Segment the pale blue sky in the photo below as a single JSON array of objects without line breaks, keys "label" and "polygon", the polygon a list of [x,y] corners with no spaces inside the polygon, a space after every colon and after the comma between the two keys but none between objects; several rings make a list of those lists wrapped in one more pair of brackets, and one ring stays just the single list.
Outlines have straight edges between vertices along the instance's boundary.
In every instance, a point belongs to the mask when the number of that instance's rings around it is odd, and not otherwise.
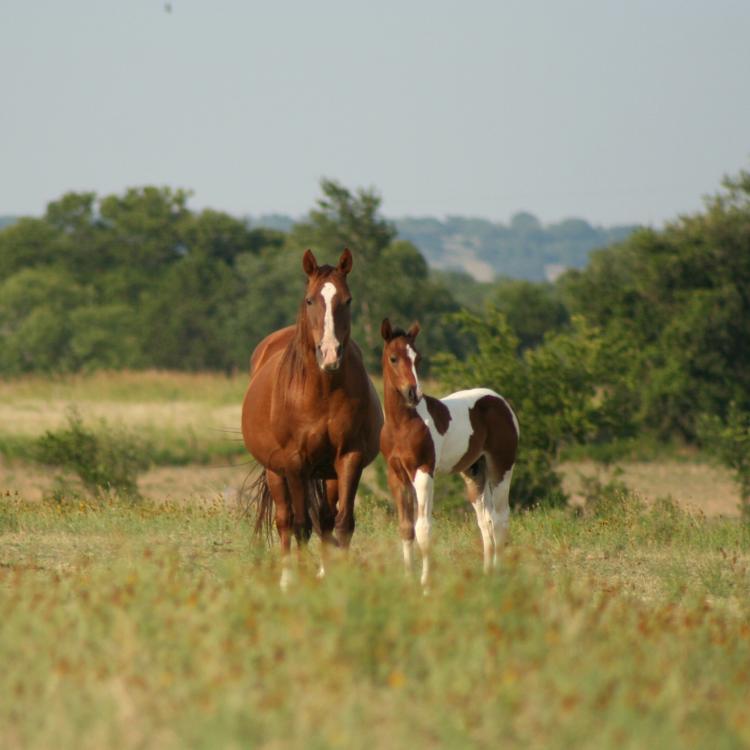
[{"label": "pale blue sky", "polygon": [[715,0],[446,2],[441,0],[276,2],[172,0],[172,14],[157,0],[3,0],[0,4],[0,213],[40,213],[47,202],[70,189],[118,192],[131,185],[160,184],[194,189],[192,204],[241,213],[284,212],[299,216],[313,205],[322,175],[337,178],[349,186],[376,186],[389,216],[463,214],[503,221],[522,208],[550,221],[576,214],[597,223],[634,222],[654,224],[701,207],[701,196],[716,190],[722,175],[750,167],[750,1]]}]

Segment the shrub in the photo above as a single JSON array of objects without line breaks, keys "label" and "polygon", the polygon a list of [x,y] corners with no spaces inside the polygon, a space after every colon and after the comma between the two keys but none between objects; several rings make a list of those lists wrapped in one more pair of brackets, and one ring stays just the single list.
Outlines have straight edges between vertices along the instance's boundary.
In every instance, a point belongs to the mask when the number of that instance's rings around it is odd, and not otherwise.
[{"label": "shrub", "polygon": [[103,422],[100,430],[96,432],[84,426],[77,412],[73,411],[69,414],[67,427],[57,431],[47,431],[36,443],[36,459],[43,463],[64,468],[75,473],[89,491],[98,496],[108,493],[113,493],[133,498],[138,498],[137,475],[149,466],[147,446],[120,431],[114,430]]}]

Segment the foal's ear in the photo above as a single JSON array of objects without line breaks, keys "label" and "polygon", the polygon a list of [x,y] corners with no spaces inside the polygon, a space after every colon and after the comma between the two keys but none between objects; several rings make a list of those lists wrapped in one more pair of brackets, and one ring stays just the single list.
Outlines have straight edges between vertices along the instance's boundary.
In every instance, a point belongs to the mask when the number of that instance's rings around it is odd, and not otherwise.
[{"label": "foal's ear", "polygon": [[303,268],[305,273],[309,277],[318,271],[318,266],[317,261],[314,255],[310,249],[307,249],[303,256],[302,263]]},{"label": "foal's ear", "polygon": [[381,332],[382,338],[387,342],[391,340],[392,334],[392,327],[388,318],[384,318],[382,322],[381,327]]},{"label": "foal's ear", "polygon": [[418,322],[414,322],[407,331],[407,335],[413,340],[415,340],[421,329]]},{"label": "foal's ear", "polygon": [[345,248],[340,258],[338,265],[338,270],[344,274],[344,275],[348,275],[352,268],[352,256],[351,251],[347,248]]}]

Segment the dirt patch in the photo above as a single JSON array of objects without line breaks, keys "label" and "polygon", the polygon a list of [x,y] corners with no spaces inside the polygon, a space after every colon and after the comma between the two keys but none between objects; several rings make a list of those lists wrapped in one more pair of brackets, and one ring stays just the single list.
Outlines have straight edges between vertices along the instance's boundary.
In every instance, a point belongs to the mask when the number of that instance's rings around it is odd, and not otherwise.
[{"label": "dirt patch", "polygon": [[574,501],[580,500],[584,477],[596,476],[602,481],[607,481],[617,476],[631,489],[648,501],[669,496],[687,508],[701,511],[708,516],[730,516],[735,517],[739,515],[739,493],[729,471],[718,466],[697,462],[661,460],[652,462],[625,462],[614,467],[605,467],[592,461],[566,462],[559,467],[564,477],[563,485]]}]

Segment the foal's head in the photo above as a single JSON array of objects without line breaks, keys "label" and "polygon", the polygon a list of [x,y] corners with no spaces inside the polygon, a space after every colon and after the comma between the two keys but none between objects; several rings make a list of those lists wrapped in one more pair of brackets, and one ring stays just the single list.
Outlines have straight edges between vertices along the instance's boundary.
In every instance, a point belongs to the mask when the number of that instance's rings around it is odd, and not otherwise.
[{"label": "foal's head", "polygon": [[415,322],[407,331],[399,328],[392,328],[390,322],[386,317],[381,324],[381,334],[385,342],[382,361],[384,379],[392,384],[403,397],[409,406],[414,407],[419,403],[423,395],[417,374],[417,368],[422,358],[415,348],[414,343],[420,329],[419,324]]},{"label": "foal's head", "polygon": [[303,268],[308,278],[307,286],[303,308],[303,313],[314,344],[317,362],[321,370],[330,372],[339,369],[345,347],[350,335],[351,322],[350,309],[352,298],[348,288],[346,278],[352,267],[352,255],[348,248],[344,250],[336,267],[328,265],[319,266],[312,251],[308,249],[303,256]]}]

